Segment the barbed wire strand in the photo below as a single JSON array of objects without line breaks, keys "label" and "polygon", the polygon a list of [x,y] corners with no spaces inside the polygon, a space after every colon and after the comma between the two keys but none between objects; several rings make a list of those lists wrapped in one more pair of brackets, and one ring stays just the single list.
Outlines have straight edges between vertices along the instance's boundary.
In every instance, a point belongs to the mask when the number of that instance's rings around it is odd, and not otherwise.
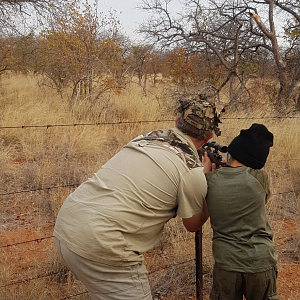
[{"label": "barbed wire strand", "polygon": [[[16,246],[29,243],[36,242],[38,242],[37,243],[47,239],[54,238],[53,234],[52,236],[43,237],[31,240],[20,242],[15,243],[11,244],[4,245],[0,245],[0,249]],[[295,190],[291,190],[277,193],[271,193],[270,196],[275,196],[287,194],[291,193],[300,192],[300,189],[293,189]],[[182,241],[185,241],[190,239],[183,239]],[[173,243],[177,243],[181,242],[181,241],[177,241]],[[47,191],[49,189],[48,187]],[[69,187],[68,185],[67,187]]]},{"label": "barbed wire strand", "polygon": [[[45,129],[56,127],[67,127],[88,126],[113,125],[133,124],[150,123],[155,123],[174,122],[174,119],[164,119],[160,120],[150,120],[130,121],[108,122],[85,123],[60,124],[35,125],[27,125],[5,126],[0,126],[0,129],[16,129],[37,128],[47,128]],[[222,120],[252,120],[273,119],[299,119],[300,117],[300,116],[266,116],[262,117],[223,117]]]},{"label": "barbed wire strand", "polygon": [[24,244],[35,242],[39,243],[40,242],[44,240],[50,239],[55,237],[53,236],[54,235],[50,236],[34,239],[21,242],[14,243],[12,244],[3,245],[1,246],[0,244],[0,249],[12,247]]},{"label": "barbed wire strand", "polygon": [[0,196],[5,196],[18,194],[25,193],[29,193],[42,191],[46,191],[54,189],[64,188],[73,187],[77,187],[80,185],[78,184],[66,184],[68,185],[63,185],[48,187],[35,189],[29,190],[23,190],[10,192],[2,193],[1,192]]},{"label": "barbed wire strand", "polygon": [[[43,278],[55,276],[66,272],[64,271],[58,271],[56,272],[52,272],[40,275],[33,277],[31,277],[24,279],[8,283],[4,285],[0,285],[0,288],[5,288],[11,286],[20,284],[24,284],[34,280],[42,279]],[[158,270],[148,271],[149,275],[154,273],[163,271],[163,270],[175,268],[177,266],[186,264],[191,262],[195,260],[196,259],[192,259],[185,261],[170,265],[167,266],[162,268],[156,269]]]},{"label": "barbed wire strand", "polygon": [[[0,194],[0,196],[6,196],[19,194],[26,193],[30,193],[44,191],[48,191],[54,189],[74,187],[77,187],[81,184],[69,184],[71,185],[66,185],[56,186],[44,188],[29,190],[23,190],[11,192],[3,193]],[[299,191],[299,189],[294,189],[296,190],[293,190],[282,192],[271,194],[272,195],[277,195],[289,193],[297,191]]]},{"label": "barbed wire strand", "polygon": [[180,265],[182,265],[192,262],[196,261],[195,260],[194,258],[189,260],[181,262],[180,262],[170,265],[169,266],[157,269],[151,271],[150,269],[148,273],[150,275],[151,275],[158,272],[164,271],[166,269],[170,269],[168,268],[172,269]]},{"label": "barbed wire strand", "polygon": [[4,285],[1,285],[0,288],[5,288],[11,286],[20,284],[24,284],[34,280],[36,280],[57,275],[64,272],[65,271],[59,271],[55,272],[52,272],[37,276],[33,277],[31,277],[24,279],[12,282],[9,283]]},{"label": "barbed wire strand", "polygon": [[86,291],[76,294],[72,295],[74,294],[69,295],[59,299],[57,300],[62,300],[69,299],[83,295],[88,293],[88,291]]},{"label": "barbed wire strand", "polygon": [[[35,239],[23,241],[24,242],[19,242],[11,244],[4,245],[0,245],[0,249],[12,247],[29,243],[37,242],[38,243],[44,240],[50,239],[55,237],[52,234],[51,236],[43,237]],[[194,240],[194,237],[190,238],[188,238],[180,240],[174,241],[173,240],[172,244],[177,244],[182,242],[186,242],[189,241]]]},{"label": "barbed wire strand", "polygon": [[[70,183],[72,184],[60,185],[49,187],[39,188],[27,190],[14,191],[2,193],[0,193],[0,196],[5,196],[18,194],[25,193],[29,193],[41,191],[45,191],[55,189],[71,187],[77,187],[81,184]],[[300,159],[296,158],[288,158],[286,159],[279,160],[273,161],[268,161],[268,164],[275,164],[273,163],[279,164],[280,162],[293,161],[291,162],[300,161]]]},{"label": "barbed wire strand", "polygon": [[80,123],[62,124],[57,124],[37,125],[26,125],[6,126],[0,126],[0,129],[17,129],[36,128],[44,128],[49,129],[47,128],[62,127],[73,127],[86,126],[115,125],[133,124],[150,123],[159,123],[170,122],[174,122],[174,119],[170,120],[171,119],[168,119],[164,120],[150,120],[130,121],[109,122],[84,123]]},{"label": "barbed wire strand", "polygon": [[[0,288],[4,288],[15,285],[24,284],[34,280],[42,279],[43,278],[55,276],[66,272],[64,271],[59,271],[55,272],[52,272],[45,274],[20,280],[8,283],[9,284],[1,285]],[[189,260],[180,262],[161,268],[154,270],[148,272],[149,275],[151,275],[155,273],[163,271],[167,269],[172,269],[180,265],[183,265],[188,263],[195,262],[195,260],[194,258]],[[290,251],[288,253],[286,252],[281,254],[288,255],[294,255],[298,253],[296,252]],[[66,298],[62,298],[58,300],[64,299],[68,299]],[[88,291],[84,292],[85,293]],[[75,296],[77,295],[72,295]]]}]

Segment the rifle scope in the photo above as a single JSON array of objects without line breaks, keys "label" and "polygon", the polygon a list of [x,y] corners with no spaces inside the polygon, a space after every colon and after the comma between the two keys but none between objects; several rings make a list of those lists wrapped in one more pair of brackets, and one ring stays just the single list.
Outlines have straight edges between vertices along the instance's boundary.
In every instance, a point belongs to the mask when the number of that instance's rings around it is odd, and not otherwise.
[{"label": "rifle scope", "polygon": [[217,150],[218,151],[223,152],[221,153],[226,153],[227,151],[227,146],[221,145],[217,143],[214,141],[210,142],[208,142],[207,141],[206,146],[211,147]]}]

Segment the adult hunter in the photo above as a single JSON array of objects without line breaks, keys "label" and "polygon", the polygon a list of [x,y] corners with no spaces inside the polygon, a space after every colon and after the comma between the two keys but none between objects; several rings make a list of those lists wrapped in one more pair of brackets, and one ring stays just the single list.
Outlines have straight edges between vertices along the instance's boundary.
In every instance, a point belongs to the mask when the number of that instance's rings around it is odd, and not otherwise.
[{"label": "adult hunter", "polygon": [[220,123],[215,106],[197,97],[180,101],[175,127],[171,129],[153,131],[139,136],[128,143],[93,176],[79,186],[64,202],[57,216],[54,233],[58,250],[63,260],[75,276],[85,285],[93,300],[148,300],[152,299],[146,268],[143,263],[143,253],[153,248],[159,241],[165,224],[176,215],[181,218],[186,229],[192,232],[197,231],[208,218],[205,202],[207,186],[202,164],[196,150],[207,142],[214,134],[219,135],[218,123]]}]

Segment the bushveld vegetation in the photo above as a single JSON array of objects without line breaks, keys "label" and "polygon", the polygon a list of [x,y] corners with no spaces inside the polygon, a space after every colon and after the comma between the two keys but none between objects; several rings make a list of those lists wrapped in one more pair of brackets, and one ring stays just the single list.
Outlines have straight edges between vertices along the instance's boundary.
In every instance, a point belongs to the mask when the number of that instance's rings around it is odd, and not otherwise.
[{"label": "bushveld vegetation", "polygon": [[[173,109],[180,94],[195,92],[204,95],[226,110],[222,115],[221,136],[215,140],[226,146],[239,131],[255,122],[265,124],[276,137],[266,168],[271,178],[272,196],[267,206],[279,259],[279,273],[278,284],[282,300],[294,300],[299,298],[300,223],[299,198],[299,152],[300,142],[299,109],[299,3],[286,0],[284,5],[276,1],[265,1],[266,7],[284,11],[288,7],[292,9],[294,19],[285,25],[286,43],[280,48],[277,42],[271,18],[269,31],[264,31],[261,21],[253,10],[256,1],[247,1],[247,19],[243,10],[230,15],[230,6],[210,6],[210,13],[196,1],[188,1],[198,14],[191,14],[195,32],[190,35],[182,27],[179,33],[174,30],[183,26],[185,18],[178,20],[173,19],[165,7],[143,0],[144,7],[171,21],[169,30],[155,25],[166,24],[153,20],[152,27],[144,26],[143,31],[159,40],[156,44],[131,44],[130,39],[119,33],[117,18],[98,15],[92,6],[75,1],[58,9],[56,0],[45,6],[46,1],[0,1],[1,13],[13,5],[19,5],[20,18],[30,3],[39,13],[41,19],[44,10],[51,14],[47,21],[43,19],[43,30],[22,35],[8,30],[8,26],[1,26],[0,61],[0,211],[2,220],[0,238],[0,300],[70,299],[89,299],[84,287],[74,279],[57,258],[52,235],[56,215],[66,196],[93,173],[131,139],[143,132],[174,126]],[[176,217],[167,225],[161,242],[154,250],[144,254],[155,299],[184,300],[195,298],[195,250],[194,235],[186,232]],[[211,253],[211,231],[208,221],[203,228],[203,257],[204,299],[208,299],[213,261]],[[0,13],[0,24],[8,24],[10,20]],[[257,46],[263,33],[266,44],[261,47]],[[256,39],[250,39],[250,32],[256,33]],[[221,16],[212,19],[211,14]]]},{"label": "bushveld vegetation", "polygon": [[[57,258],[51,236],[56,215],[65,197],[132,138],[145,131],[173,126],[172,105],[172,98],[168,97],[169,89],[165,83],[155,87],[150,85],[145,97],[144,89],[137,84],[138,79],[121,92],[107,93],[105,97],[110,104],[107,108],[105,119],[101,114],[103,106],[94,106],[92,114],[79,107],[70,109],[68,103],[55,94],[49,87],[39,87],[37,77],[30,75],[16,75],[6,74],[2,79],[0,155],[1,167],[1,213],[2,217],[1,246],[1,266],[2,264],[0,295],[0,299],[61,299],[75,294],[77,299],[88,299],[84,289],[68,272]],[[299,189],[299,140],[300,130],[297,116],[287,118],[278,116],[271,110],[269,104],[256,100],[253,106],[242,110],[225,113],[221,126],[222,135],[216,139],[221,144],[228,144],[233,136],[254,122],[265,123],[275,135],[275,143],[265,170],[270,174],[272,186],[272,196],[268,206],[269,217],[275,233],[275,241],[279,257],[279,286],[283,299],[291,300],[299,297]],[[159,299],[186,299],[195,295],[195,252],[194,235],[186,232],[178,219],[174,219],[166,227],[163,237],[157,248],[145,254],[154,295]],[[207,299],[211,281],[212,262],[211,249],[211,231],[208,222],[203,229],[204,299]],[[151,120],[155,122],[142,122]]]}]

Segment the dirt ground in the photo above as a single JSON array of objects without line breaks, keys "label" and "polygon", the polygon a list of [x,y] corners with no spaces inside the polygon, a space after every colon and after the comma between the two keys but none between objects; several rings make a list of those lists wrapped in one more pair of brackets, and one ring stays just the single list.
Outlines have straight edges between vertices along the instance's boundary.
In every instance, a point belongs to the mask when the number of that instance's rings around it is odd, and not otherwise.
[{"label": "dirt ground", "polygon": [[278,255],[278,289],[282,300],[295,300],[300,299],[300,261],[299,228],[299,221],[291,220],[286,220],[282,221],[278,221],[276,227],[281,229],[276,232],[274,228],[275,236],[275,245],[279,252]]},{"label": "dirt ground", "polygon": [[[26,227],[19,226],[13,229],[2,230],[0,237],[0,249],[1,259],[0,261],[2,273],[1,277],[3,281],[0,285],[1,289],[4,289],[7,296],[10,293],[15,294],[15,288],[28,282],[24,278],[30,281],[40,280],[41,270],[47,266],[46,273],[50,274],[57,272],[54,268],[49,270],[50,261],[55,259],[54,239],[52,237],[53,223],[49,223],[45,228],[36,228],[24,220],[18,224]],[[278,288],[281,300],[295,300],[300,299],[300,262],[299,245],[294,245],[300,240],[297,238],[300,224],[295,221],[291,220],[286,220],[278,222],[276,227],[281,228],[276,235],[275,242],[278,249]],[[60,294],[67,291],[62,288],[62,282],[58,283],[57,276],[46,282],[47,286],[44,288],[49,290],[47,295],[42,299],[59,299],[66,295]],[[186,300],[183,295],[162,295],[158,295],[156,299],[172,300],[179,299]],[[206,283],[204,287],[203,300],[209,300],[209,288]],[[162,251],[157,255],[161,255],[162,261],[168,261],[168,252]],[[155,256],[146,254],[146,259],[153,260]],[[76,298],[79,299],[86,299],[86,294]],[[187,299],[197,299],[190,296]],[[165,282],[160,282],[162,287]],[[12,297],[7,299],[18,299]],[[180,268],[180,272],[185,271]],[[152,261],[151,264],[156,263]],[[160,267],[162,266],[160,261]]]}]

